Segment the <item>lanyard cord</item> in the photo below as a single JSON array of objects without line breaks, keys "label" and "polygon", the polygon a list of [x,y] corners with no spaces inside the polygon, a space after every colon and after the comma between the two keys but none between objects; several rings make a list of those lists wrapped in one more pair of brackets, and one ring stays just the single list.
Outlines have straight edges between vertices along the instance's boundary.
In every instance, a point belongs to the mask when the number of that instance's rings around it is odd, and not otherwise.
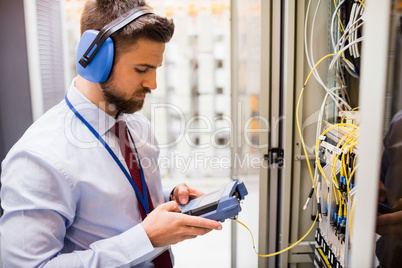
[{"label": "lanyard cord", "polygon": [[68,106],[74,113],[84,124],[99,141],[105,148],[109,153],[120,168],[126,177],[133,188],[144,209],[147,215],[150,212],[147,193],[146,184],[137,149],[135,145],[134,141],[129,130],[128,132],[133,143],[137,156],[137,160],[139,164],[144,197],[141,193],[132,179],[130,175],[126,169],[111,148],[101,136],[84,118],[74,107],[69,100],[66,93],[65,100]]}]

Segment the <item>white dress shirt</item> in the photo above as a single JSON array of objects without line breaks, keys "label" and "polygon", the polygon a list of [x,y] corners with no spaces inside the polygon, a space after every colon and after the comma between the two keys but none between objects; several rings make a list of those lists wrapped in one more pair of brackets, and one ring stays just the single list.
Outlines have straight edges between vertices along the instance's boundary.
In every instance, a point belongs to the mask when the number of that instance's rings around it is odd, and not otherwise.
[{"label": "white dress shirt", "polygon": [[[0,220],[1,252],[4,267],[154,267],[150,260],[166,248],[154,248],[141,225],[142,220],[138,207],[138,201],[133,188],[117,164],[106,149],[74,114],[64,100],[45,114],[30,127],[10,151],[3,162],[1,198],[4,214]],[[157,160],[159,149],[148,120],[140,114],[121,114],[116,120],[125,120],[135,142],[154,207],[168,200],[168,189],[163,193]],[[117,121],[92,103],[74,87],[74,80],[67,94],[68,98],[77,111],[82,115],[110,146],[126,168],[127,166],[121,153],[117,137],[109,130]]]}]

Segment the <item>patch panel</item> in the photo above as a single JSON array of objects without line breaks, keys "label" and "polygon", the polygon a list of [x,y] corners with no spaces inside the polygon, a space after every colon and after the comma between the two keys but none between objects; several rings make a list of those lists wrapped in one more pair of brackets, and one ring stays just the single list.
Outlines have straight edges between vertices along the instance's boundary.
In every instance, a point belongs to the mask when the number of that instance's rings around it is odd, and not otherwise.
[{"label": "patch panel", "polygon": [[358,153],[357,142],[358,137],[357,128],[349,124],[343,124],[333,125],[326,122],[325,127],[328,131],[321,137],[317,149],[318,150],[316,163],[321,166],[321,173],[317,180],[317,187],[318,197],[320,201],[320,207],[318,211],[321,212],[320,222],[316,231],[316,250],[315,254],[316,258],[315,263],[319,264],[319,267],[346,267],[348,261],[350,245],[350,232],[348,220],[351,216],[351,205],[352,197],[350,192],[354,187],[354,170],[356,169],[355,162]]}]

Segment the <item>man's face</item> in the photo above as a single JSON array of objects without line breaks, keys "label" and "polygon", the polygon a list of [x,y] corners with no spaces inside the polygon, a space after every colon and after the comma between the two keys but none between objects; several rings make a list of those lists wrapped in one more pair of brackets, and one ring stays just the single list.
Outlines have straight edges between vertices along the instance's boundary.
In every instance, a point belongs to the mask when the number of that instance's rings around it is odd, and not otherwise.
[{"label": "man's face", "polygon": [[163,55],[165,48],[165,44],[160,42],[151,41],[146,39],[139,39],[127,52],[121,55],[118,61],[114,64],[112,74],[106,82],[100,83],[105,99],[108,103],[114,105],[117,111],[125,113],[133,113],[142,109],[146,94],[157,88],[156,77],[156,69],[161,66],[163,59]]}]

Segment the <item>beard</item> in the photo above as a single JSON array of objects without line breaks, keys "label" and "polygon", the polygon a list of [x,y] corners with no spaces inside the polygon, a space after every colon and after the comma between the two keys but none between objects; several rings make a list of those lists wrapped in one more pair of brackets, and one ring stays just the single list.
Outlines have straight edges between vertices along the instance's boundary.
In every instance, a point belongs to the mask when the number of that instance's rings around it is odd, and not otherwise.
[{"label": "beard", "polygon": [[135,91],[131,97],[127,100],[122,97],[117,95],[117,87],[112,76],[107,81],[100,83],[101,88],[106,101],[110,104],[114,106],[116,110],[120,112],[125,113],[131,114],[141,110],[144,104],[144,100],[135,100],[136,96],[146,94],[150,94],[152,90],[144,87],[140,90]]}]

